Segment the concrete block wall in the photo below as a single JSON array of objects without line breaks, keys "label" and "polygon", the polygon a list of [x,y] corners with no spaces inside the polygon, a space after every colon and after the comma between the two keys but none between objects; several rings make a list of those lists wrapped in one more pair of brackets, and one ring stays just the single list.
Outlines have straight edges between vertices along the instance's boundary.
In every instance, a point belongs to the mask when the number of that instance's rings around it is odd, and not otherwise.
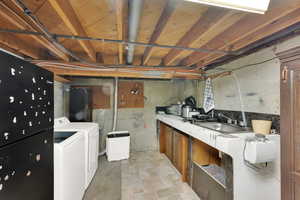
[{"label": "concrete block wall", "polygon": [[[238,84],[240,85],[241,93],[245,111],[249,112],[253,112],[275,114],[279,114],[280,110],[280,61],[277,59],[265,63],[250,67],[234,71],[232,75],[221,78],[217,78],[213,80],[213,87],[214,91],[216,108],[223,110],[228,110],[241,111],[241,103],[238,90]],[[231,63],[227,64],[227,66],[220,66],[225,68],[229,67],[242,66],[249,63],[255,63],[275,57],[275,55],[271,48],[255,53]]]},{"label": "concrete block wall", "polygon": [[[243,57],[234,61],[218,67],[219,70],[223,69],[227,70],[239,68],[241,66],[257,63],[274,58],[274,59],[263,63],[234,71],[234,73],[237,78],[240,85],[242,98],[243,99],[245,111],[250,112],[273,114],[280,115],[280,62],[278,58],[276,58],[276,53],[293,48],[300,45],[300,37],[296,37]],[[216,109],[226,110],[241,111],[241,106],[237,85],[237,82],[232,75],[219,78],[213,79],[213,87],[215,98]],[[205,82],[201,80],[199,88],[199,101],[202,102]],[[217,69],[208,71],[208,73],[220,73]]]},{"label": "concrete block wall", "polygon": [[[197,81],[179,80],[132,80],[135,81],[140,81],[144,82],[144,86],[145,104],[144,108],[137,108],[133,109],[129,108],[118,109],[117,130],[128,130],[131,135],[131,149],[134,151],[139,151],[156,150],[158,146],[156,136],[156,130],[155,107],[158,106],[164,106],[184,100],[185,97],[196,94]],[[110,87],[111,99],[111,109],[97,109],[93,110],[93,121],[99,124],[102,134],[102,138],[100,142],[102,147],[100,150],[103,150],[105,146],[105,135],[112,130],[113,110],[112,111],[113,101],[113,86],[114,80],[111,78],[101,78],[97,79],[93,78],[89,79],[83,78],[77,78],[72,81],[72,85],[104,85]],[[122,81],[133,81],[131,80],[121,80]]]},{"label": "concrete block wall", "polygon": [[64,84],[56,81],[54,83],[54,117],[57,118],[65,116],[68,116],[68,99],[67,94],[64,90]]}]

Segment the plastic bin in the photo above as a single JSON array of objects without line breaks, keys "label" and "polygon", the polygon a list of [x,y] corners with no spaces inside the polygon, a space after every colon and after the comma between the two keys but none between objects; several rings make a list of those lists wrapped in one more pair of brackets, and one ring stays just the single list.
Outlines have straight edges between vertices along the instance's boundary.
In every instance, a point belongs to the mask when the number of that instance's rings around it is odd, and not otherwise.
[{"label": "plastic bin", "polygon": [[114,131],[116,132],[111,132],[107,134],[106,143],[106,152],[108,161],[117,161],[125,159],[128,159],[130,154],[130,135],[128,131]]}]

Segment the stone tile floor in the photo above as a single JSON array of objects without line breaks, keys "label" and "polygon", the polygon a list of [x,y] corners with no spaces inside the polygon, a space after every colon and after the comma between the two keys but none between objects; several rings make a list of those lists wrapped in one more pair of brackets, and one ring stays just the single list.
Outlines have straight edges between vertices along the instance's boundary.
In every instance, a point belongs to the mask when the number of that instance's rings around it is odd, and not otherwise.
[{"label": "stone tile floor", "polygon": [[99,167],[88,189],[87,190],[83,199],[86,200],[120,200],[121,198],[121,162],[108,162],[105,156],[101,156],[99,159]]},{"label": "stone tile floor", "polygon": [[164,155],[157,152],[137,152],[131,154],[130,160],[125,160],[121,162],[121,180],[122,200],[200,200],[198,197],[189,186],[181,181],[180,176],[176,170],[169,161]]}]

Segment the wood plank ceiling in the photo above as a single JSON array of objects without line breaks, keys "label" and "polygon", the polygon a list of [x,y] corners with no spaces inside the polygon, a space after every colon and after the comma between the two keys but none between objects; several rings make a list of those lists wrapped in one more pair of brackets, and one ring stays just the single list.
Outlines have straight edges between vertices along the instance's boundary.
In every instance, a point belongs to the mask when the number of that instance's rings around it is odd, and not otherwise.
[{"label": "wood plank ceiling", "polygon": [[[300,0],[271,0],[269,10],[263,15],[243,12],[198,4],[180,0],[144,0],[138,35],[137,42],[219,50],[230,51],[237,51],[257,41],[267,37],[300,21]],[[51,33],[70,35],[75,35],[118,40],[127,40],[128,24],[128,0],[23,0],[23,2]],[[196,52],[184,50],[153,47],[135,46],[133,65],[148,65],[150,71],[150,66],[157,66],[166,67],[165,71],[175,71],[169,66],[177,66],[176,71],[198,73],[201,68],[226,55],[222,54]],[[46,60],[57,61],[61,63],[70,63],[74,61],[64,52],[56,46],[47,38],[33,35],[25,35],[0,32],[0,47],[31,58],[35,60]],[[124,45],[115,43],[106,43],[99,41],[78,40],[58,38],[59,42],[70,51],[90,62],[98,63],[100,65],[111,65],[126,64],[126,49]],[[6,29],[24,30],[41,32],[40,28],[22,12],[15,0],[2,0],[0,4],[0,27]],[[72,74],[70,70],[63,70],[68,72],[60,72],[60,74],[79,75],[80,71]],[[134,67],[138,71],[142,71],[146,68]],[[82,74],[86,73],[82,70]]]}]

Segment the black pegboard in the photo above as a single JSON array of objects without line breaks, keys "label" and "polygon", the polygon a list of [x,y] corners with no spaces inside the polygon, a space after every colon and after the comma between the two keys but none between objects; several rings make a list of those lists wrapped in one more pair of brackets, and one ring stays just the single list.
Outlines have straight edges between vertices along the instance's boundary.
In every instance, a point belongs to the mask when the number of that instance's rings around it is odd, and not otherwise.
[{"label": "black pegboard", "polygon": [[53,200],[53,182],[54,178],[53,169],[53,130],[48,130],[39,134],[38,134],[6,146],[0,149],[0,199],[7,200]]},{"label": "black pegboard", "polygon": [[11,143],[26,137],[39,133],[39,132],[53,127],[54,110],[53,99],[53,74],[50,72],[28,62],[5,53],[0,52],[0,147]]}]

